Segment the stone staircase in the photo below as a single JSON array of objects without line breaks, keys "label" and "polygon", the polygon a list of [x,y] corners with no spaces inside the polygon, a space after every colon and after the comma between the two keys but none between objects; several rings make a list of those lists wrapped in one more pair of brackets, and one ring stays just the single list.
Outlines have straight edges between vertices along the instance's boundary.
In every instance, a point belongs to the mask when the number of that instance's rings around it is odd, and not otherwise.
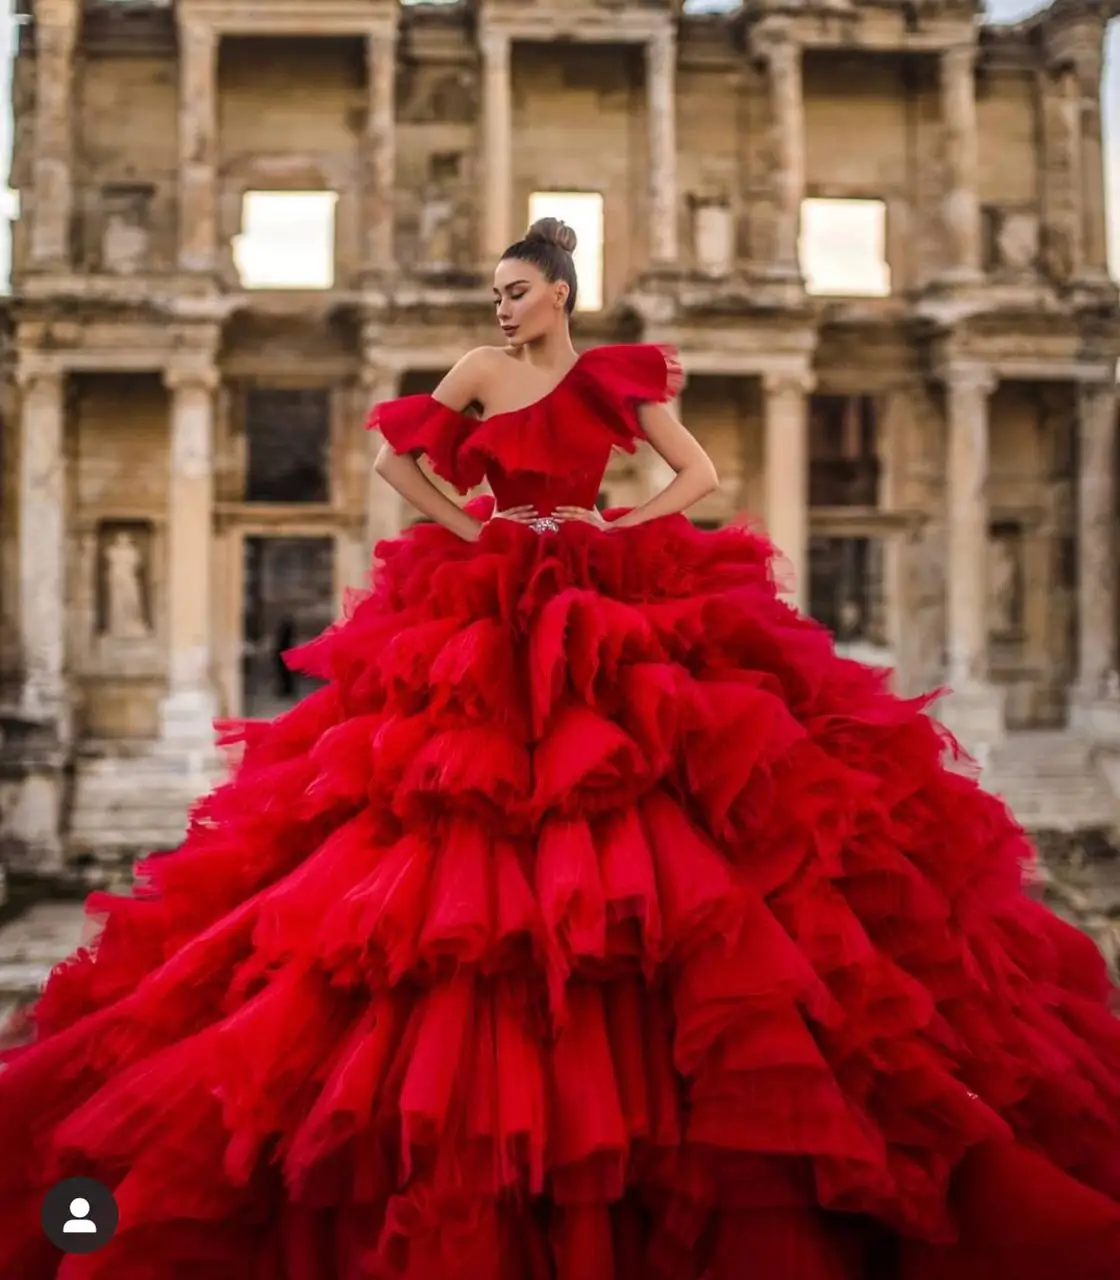
[{"label": "stone staircase", "polygon": [[31,907],[18,917],[0,926],[0,1045],[4,1042],[3,1027],[12,1013],[35,998],[53,967],[70,954],[96,931],[95,923],[86,919],[82,905],[76,902],[42,902]]},{"label": "stone staircase", "polygon": [[1071,832],[1083,830],[1109,830],[1120,827],[1120,798],[1110,788],[1091,741],[1066,731],[1024,731],[1012,733],[983,760],[982,785],[1004,798],[1019,821],[1030,831]]},{"label": "stone staircase", "polygon": [[173,849],[182,842],[189,808],[198,797],[206,793],[221,776],[221,762],[208,752],[159,755],[138,751],[131,753],[120,748],[95,753],[84,751],[75,764],[67,842],[70,859],[108,865],[149,852]]}]

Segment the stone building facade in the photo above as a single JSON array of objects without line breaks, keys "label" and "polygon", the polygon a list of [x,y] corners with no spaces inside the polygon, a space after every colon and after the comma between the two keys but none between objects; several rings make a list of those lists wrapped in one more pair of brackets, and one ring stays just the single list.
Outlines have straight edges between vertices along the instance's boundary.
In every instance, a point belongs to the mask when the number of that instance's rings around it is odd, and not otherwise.
[{"label": "stone building facade", "polygon": [[[831,626],[849,653],[894,667],[902,692],[952,683],[943,712],[1038,827],[1107,827],[1116,816],[1117,650],[1116,376],[1120,312],[1107,270],[1099,87],[1108,3],[1063,0],[1018,27],[984,27],[971,3],[753,0],[729,15],[689,15],[676,0],[473,0],[437,5],[358,0],[31,0],[16,59],[13,184],[22,198],[3,348],[3,540],[0,558],[0,850],[12,877],[85,884],[112,875],[122,856],[176,843],[189,801],[213,776],[212,717],[275,713],[303,691],[277,664],[277,650],[322,628],[366,574],[371,545],[410,517],[370,472],[369,403],[430,387],[465,348],[495,339],[489,283],[494,258],[524,227],[535,192],[592,193],[601,207],[603,306],[578,315],[578,344],[637,339],[677,344],[688,372],[680,414],[716,459],[723,484],[694,515],[716,524],[749,512],[766,523],[796,570],[795,598]],[[248,288],[236,256],[249,196],[290,192],[334,193],[333,280],[318,289]],[[865,201],[883,209],[889,288],[872,297],[822,296],[806,287],[801,235],[806,200]],[[638,501],[664,481],[658,460],[639,454],[608,476],[608,501]]]}]

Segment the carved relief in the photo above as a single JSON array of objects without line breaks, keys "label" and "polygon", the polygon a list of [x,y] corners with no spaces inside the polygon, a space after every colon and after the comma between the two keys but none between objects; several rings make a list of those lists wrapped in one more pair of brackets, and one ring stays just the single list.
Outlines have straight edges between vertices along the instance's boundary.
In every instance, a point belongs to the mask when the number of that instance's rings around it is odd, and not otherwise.
[{"label": "carved relief", "polygon": [[152,527],[148,521],[105,521],[99,526],[97,544],[97,632],[114,641],[134,641],[148,639],[153,633],[151,602],[151,551]]}]

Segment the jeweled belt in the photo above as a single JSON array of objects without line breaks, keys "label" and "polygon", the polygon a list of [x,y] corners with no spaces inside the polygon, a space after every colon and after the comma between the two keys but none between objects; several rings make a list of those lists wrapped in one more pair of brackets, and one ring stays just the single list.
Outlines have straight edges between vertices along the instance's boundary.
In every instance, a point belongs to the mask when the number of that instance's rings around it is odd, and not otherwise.
[{"label": "jeweled belt", "polygon": [[539,534],[548,533],[555,533],[559,531],[560,527],[560,523],[552,517],[538,517],[528,523],[528,528]]}]

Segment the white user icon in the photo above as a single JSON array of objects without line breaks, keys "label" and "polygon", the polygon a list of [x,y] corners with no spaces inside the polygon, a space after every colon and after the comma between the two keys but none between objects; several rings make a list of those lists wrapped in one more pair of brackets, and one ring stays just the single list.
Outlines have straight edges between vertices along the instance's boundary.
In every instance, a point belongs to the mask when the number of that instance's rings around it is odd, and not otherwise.
[{"label": "white user icon", "polygon": [[73,1217],[67,1221],[63,1228],[63,1233],[97,1233],[97,1225],[87,1218],[91,1207],[88,1201],[82,1197],[76,1197],[70,1203],[69,1209]]}]

